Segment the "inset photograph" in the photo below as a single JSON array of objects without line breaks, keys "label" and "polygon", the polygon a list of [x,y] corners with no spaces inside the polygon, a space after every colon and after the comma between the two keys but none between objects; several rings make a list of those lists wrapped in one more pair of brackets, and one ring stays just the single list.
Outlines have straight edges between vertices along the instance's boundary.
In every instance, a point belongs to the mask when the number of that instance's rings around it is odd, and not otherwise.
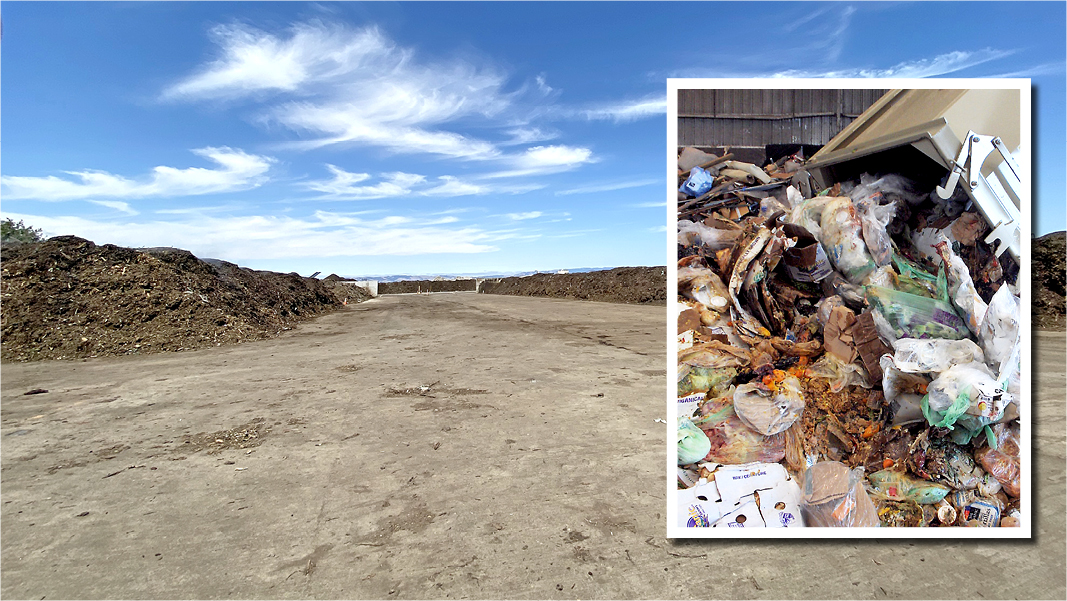
[{"label": "inset photograph", "polygon": [[675,299],[669,318],[677,322],[668,414],[677,427],[677,444],[669,444],[668,536],[897,537],[1030,537],[1029,483],[1030,311],[1030,205],[1030,80],[803,80],[769,81],[670,80],[668,90],[671,195],[676,196],[677,265],[669,292]]}]

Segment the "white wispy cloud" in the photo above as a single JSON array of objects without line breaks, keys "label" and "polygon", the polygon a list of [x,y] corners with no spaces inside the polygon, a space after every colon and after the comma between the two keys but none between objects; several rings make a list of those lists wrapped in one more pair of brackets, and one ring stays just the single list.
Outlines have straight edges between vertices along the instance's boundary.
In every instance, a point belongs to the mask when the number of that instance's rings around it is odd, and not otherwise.
[{"label": "white wispy cloud", "polygon": [[932,58],[901,62],[886,68],[852,68],[832,70],[787,70],[770,74],[771,77],[806,78],[924,78],[935,77],[954,73],[1007,57],[1015,53],[1015,50],[1002,50],[986,48],[975,51],[955,51],[938,55]]},{"label": "white wispy cloud", "polygon": [[532,212],[509,213],[505,215],[512,220],[516,221],[534,219],[540,217],[544,214],[539,211],[530,211]]},{"label": "white wispy cloud", "polygon": [[[194,100],[250,97],[254,100],[265,94],[289,97],[285,102],[267,107],[261,118],[310,137],[289,147],[308,149],[345,143],[378,146],[397,153],[427,153],[467,159],[491,159],[499,154],[493,143],[444,129],[450,122],[474,116],[493,117],[511,105],[514,97],[503,89],[508,78],[496,67],[460,59],[427,61],[411,48],[401,47],[373,26],[359,29],[314,22],[293,25],[287,32],[276,34],[242,25],[221,26],[212,31],[221,56],[164,90],[162,99]],[[544,87],[543,77],[537,84]]]},{"label": "white wispy cloud", "polygon": [[603,105],[579,111],[581,115],[590,120],[609,120],[617,122],[631,121],[648,117],[666,115],[666,96],[658,94],[639,99]]},{"label": "white wispy cloud", "polygon": [[326,168],[332,173],[331,179],[302,182],[300,186],[323,194],[315,199],[324,200],[363,200],[398,197],[455,197],[494,194],[520,194],[543,188],[545,184],[524,184],[512,185],[479,183],[448,175],[439,176],[431,179],[424,175],[402,172],[381,173],[377,178],[368,173],[353,173],[327,163]]},{"label": "white wispy cloud", "polygon": [[515,167],[483,175],[481,177],[489,179],[537,175],[573,170],[584,164],[597,162],[590,148],[562,145],[553,145],[551,146],[538,146],[527,149],[521,153],[509,156],[505,160]]},{"label": "white wispy cloud", "polygon": [[124,213],[128,215],[138,215],[139,211],[135,210],[127,203],[123,201],[95,200],[89,200],[88,202],[116,210]]},{"label": "white wispy cloud", "polygon": [[317,23],[293,24],[290,37],[283,39],[254,28],[241,25],[219,25],[212,29],[211,36],[220,49],[220,56],[202,67],[195,73],[167,87],[162,94],[163,99],[194,99],[243,96],[264,91],[293,92],[306,84],[335,79],[359,70],[376,61],[403,59],[390,56],[396,49],[375,27],[352,31]]},{"label": "white wispy cloud", "polygon": [[662,184],[661,180],[653,179],[642,179],[617,182],[607,182],[563,190],[555,192],[556,196],[579,194],[587,194],[619,190],[640,187],[657,184]]},{"label": "white wispy cloud", "polygon": [[46,201],[57,201],[94,198],[134,198],[187,196],[237,191],[257,187],[267,181],[266,173],[275,159],[225,147],[208,147],[192,150],[193,153],[217,164],[215,169],[192,167],[183,169],[167,166],[155,166],[149,176],[136,180],[98,170],[65,171],[78,180],[65,179],[54,176],[39,177],[3,176],[0,180],[5,190],[4,197],[10,199],[32,199]]},{"label": "white wispy cloud", "polygon": [[289,259],[311,257],[328,257],[454,253],[483,253],[497,250],[493,242],[522,238],[529,234],[518,230],[494,230],[468,225],[454,225],[456,218],[438,218],[426,219],[393,215],[367,219],[356,213],[340,213],[318,211],[307,217],[292,217],[275,215],[217,216],[200,215],[178,221],[96,220],[75,216],[50,216],[19,214],[4,214],[14,219],[22,219],[41,228],[49,235],[75,235],[92,240],[98,244],[110,243],[129,247],[172,246],[189,250],[199,257],[215,257],[236,262],[251,260]]}]

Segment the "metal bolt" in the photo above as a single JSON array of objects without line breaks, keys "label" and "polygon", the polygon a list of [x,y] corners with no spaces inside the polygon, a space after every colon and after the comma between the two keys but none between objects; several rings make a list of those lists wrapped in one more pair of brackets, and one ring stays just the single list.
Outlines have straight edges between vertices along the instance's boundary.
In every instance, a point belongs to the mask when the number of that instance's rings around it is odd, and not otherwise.
[{"label": "metal bolt", "polygon": [[977,186],[978,184],[977,180],[975,180],[970,182],[970,186],[973,188]]},{"label": "metal bolt", "polygon": [[979,136],[973,136],[972,138],[972,142],[977,143],[980,141],[980,140]]}]

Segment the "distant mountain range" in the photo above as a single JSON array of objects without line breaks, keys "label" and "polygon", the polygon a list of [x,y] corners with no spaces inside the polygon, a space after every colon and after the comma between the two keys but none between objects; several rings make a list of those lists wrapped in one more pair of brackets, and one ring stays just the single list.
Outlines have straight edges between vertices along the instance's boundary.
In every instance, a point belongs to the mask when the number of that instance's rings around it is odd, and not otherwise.
[{"label": "distant mountain range", "polygon": [[[357,280],[366,280],[382,282],[391,282],[413,280],[431,280],[438,277],[448,280],[467,278],[485,279],[490,278],[513,277],[521,277],[541,273],[548,273],[553,274],[562,271],[569,273],[581,273],[614,269],[610,267],[584,267],[559,270],[548,270],[513,272],[488,272],[445,274],[433,274],[415,275],[405,274],[383,275],[350,275],[338,274],[341,278]],[[319,275],[320,279],[325,276]]]}]

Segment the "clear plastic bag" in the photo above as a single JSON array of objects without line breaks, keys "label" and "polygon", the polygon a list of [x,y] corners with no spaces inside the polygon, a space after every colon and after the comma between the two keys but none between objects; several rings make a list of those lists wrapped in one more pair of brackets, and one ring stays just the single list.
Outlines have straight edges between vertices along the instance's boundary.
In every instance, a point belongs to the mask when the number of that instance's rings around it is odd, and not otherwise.
[{"label": "clear plastic bag", "polygon": [[737,387],[734,396],[734,411],[743,423],[764,436],[774,435],[786,430],[801,417],[804,407],[804,400],[800,387],[800,382],[796,377],[788,376],[778,383],[775,391],[768,393],[764,392],[758,384],[745,384]]},{"label": "clear plastic bag", "polygon": [[893,357],[889,355],[883,355],[880,360],[880,366],[883,372],[882,384],[884,397],[888,407],[890,425],[896,426],[923,421],[922,401],[927,391],[929,383],[928,379],[919,375],[906,373],[896,368]]},{"label": "clear plastic bag", "polygon": [[855,203],[863,229],[863,240],[874,261],[879,267],[888,265],[893,257],[893,243],[889,237],[889,223],[896,214],[896,202],[885,205],[879,205],[874,197],[867,197]]},{"label": "clear plastic bag", "polygon": [[892,500],[910,500],[922,504],[930,504],[937,503],[946,497],[951,491],[949,487],[911,476],[895,470],[884,469],[867,476],[876,493]]},{"label": "clear plastic bag", "polygon": [[707,435],[711,443],[711,449],[708,453],[707,460],[726,464],[737,464],[755,462],[775,463],[785,458],[785,433],[768,436],[761,435],[747,426],[734,414],[713,424],[702,423],[701,428]]},{"label": "clear plastic bag", "polygon": [[693,236],[702,244],[707,246],[713,250],[718,250],[729,247],[737,241],[740,236],[740,230],[729,230],[710,227],[700,222],[695,222],[688,220],[681,220],[677,221],[679,243],[685,245],[692,245]]},{"label": "clear plastic bag", "polygon": [[981,322],[987,311],[987,306],[975,288],[968,269],[962,259],[952,251],[948,241],[940,241],[935,246],[946,267],[949,295],[954,306],[958,309],[968,328],[974,335],[979,335]]},{"label": "clear plastic bag", "polygon": [[849,386],[856,385],[870,389],[872,385],[864,368],[855,363],[846,363],[829,353],[825,353],[808,369],[812,377],[825,379],[829,381],[831,392],[837,393]]},{"label": "clear plastic bag", "polygon": [[851,200],[846,197],[829,197],[820,217],[821,232],[817,235],[834,267],[853,284],[861,283],[866,276],[877,267],[874,261],[868,252],[862,237],[862,226]]},{"label": "clear plastic bag", "polygon": [[981,466],[1001,484],[1005,493],[1012,497],[1018,498],[1020,494],[1020,478],[1019,431],[1018,422],[1010,424],[998,424],[992,427],[997,447],[984,447],[975,453],[975,457]]},{"label": "clear plastic bag", "polygon": [[992,297],[989,304],[980,328],[979,335],[987,362],[991,366],[998,366],[1010,356],[1019,334],[1019,303],[1007,286],[1002,285]]},{"label": "clear plastic bag", "polygon": [[800,506],[806,526],[837,527],[879,527],[878,512],[863,485],[864,478],[862,466],[851,470],[840,462],[830,461],[816,463],[805,470],[803,478],[804,482]]},{"label": "clear plastic bag", "polygon": [[947,279],[942,266],[937,276],[931,275],[914,263],[899,255],[894,254],[893,263],[898,271],[896,288],[901,291],[937,299],[948,302]]},{"label": "clear plastic bag", "polygon": [[953,432],[952,440],[960,445],[969,442],[989,425],[1002,417],[1005,407],[1015,399],[1001,385],[984,364],[975,362],[954,366],[939,375],[928,387],[928,394],[923,401],[923,412],[931,426],[950,428]]},{"label": "clear plastic bag", "polygon": [[982,349],[970,339],[951,340],[945,339],[923,339],[901,338],[892,343],[895,350],[894,360],[896,368],[904,372],[913,373],[941,373],[954,365],[975,362],[983,362],[985,358]]},{"label": "clear plastic bag", "polygon": [[867,301],[883,316],[893,329],[896,338],[938,338],[959,339],[968,337],[969,331],[964,321],[957,313],[952,305],[940,300],[870,285],[866,290]]}]

